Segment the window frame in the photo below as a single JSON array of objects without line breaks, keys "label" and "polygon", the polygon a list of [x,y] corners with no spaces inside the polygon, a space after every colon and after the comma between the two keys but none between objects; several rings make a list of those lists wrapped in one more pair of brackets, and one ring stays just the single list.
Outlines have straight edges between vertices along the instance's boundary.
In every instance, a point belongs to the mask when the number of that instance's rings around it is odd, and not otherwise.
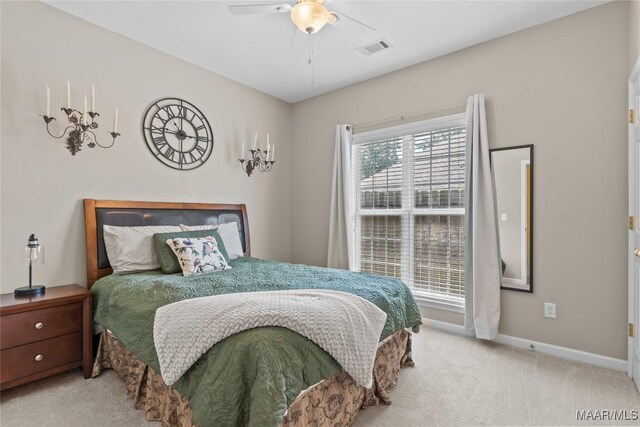
[{"label": "window frame", "polygon": [[[459,215],[466,216],[466,207],[441,209],[437,208],[417,208],[414,193],[414,136],[418,134],[452,128],[466,126],[466,113],[458,113],[411,123],[354,134],[352,138],[352,149],[358,145],[395,138],[402,138],[402,208],[381,209],[371,208],[362,208],[359,176],[361,171],[361,163],[353,150],[352,188],[354,192],[352,199],[355,205],[351,207],[353,241],[352,256],[356,270],[360,272],[361,258],[361,218],[369,216],[401,216],[401,230],[409,230],[409,235],[406,240],[401,246],[401,261],[408,259],[408,262],[401,262],[402,280],[406,280],[412,283],[415,269],[414,249],[415,245],[415,217],[423,215]],[[465,298],[449,297],[415,289],[410,285],[414,297],[421,305],[442,310],[464,313]]]}]

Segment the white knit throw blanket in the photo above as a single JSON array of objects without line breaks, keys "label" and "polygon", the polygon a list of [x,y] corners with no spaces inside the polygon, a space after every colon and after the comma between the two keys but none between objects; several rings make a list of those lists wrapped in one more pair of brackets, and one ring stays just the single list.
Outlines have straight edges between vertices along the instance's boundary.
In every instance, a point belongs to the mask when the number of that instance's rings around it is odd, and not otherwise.
[{"label": "white knit throw blanket", "polygon": [[372,386],[372,372],[380,336],[386,320],[386,313],[365,299],[349,293],[325,290],[292,290],[286,291],[253,292],[228,294],[184,300],[158,308],[154,319],[154,341],[163,379],[168,386],[173,384],[206,352],[214,345],[227,337],[242,331],[263,326],[280,326],[296,332],[315,342],[335,359],[361,386],[368,387]]}]

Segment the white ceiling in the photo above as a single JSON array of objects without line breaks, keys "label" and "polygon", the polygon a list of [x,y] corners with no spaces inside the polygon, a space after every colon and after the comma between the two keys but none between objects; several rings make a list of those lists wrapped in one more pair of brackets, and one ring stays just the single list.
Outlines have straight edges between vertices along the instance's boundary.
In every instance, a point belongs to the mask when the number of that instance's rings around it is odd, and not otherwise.
[{"label": "white ceiling", "polygon": [[[327,9],[341,12],[373,27],[375,31],[351,31],[345,25],[327,26],[313,36],[314,58],[314,83],[311,82],[311,68],[308,64],[308,36],[297,30],[287,14],[233,16],[227,9],[229,4],[278,4],[282,1],[70,1],[48,0],[48,4],[98,25],[210,70],[288,102],[296,102],[520,30],[605,3],[601,1],[566,0],[558,1],[535,0],[531,1],[350,1],[328,0]],[[356,48],[377,38],[385,38],[394,47],[368,57],[358,52]]]}]

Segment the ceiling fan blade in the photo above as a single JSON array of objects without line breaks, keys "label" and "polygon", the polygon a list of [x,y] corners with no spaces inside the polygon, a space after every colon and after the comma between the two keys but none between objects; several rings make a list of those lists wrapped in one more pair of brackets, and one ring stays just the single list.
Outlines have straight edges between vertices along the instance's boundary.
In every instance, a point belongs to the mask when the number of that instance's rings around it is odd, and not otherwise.
[{"label": "ceiling fan blade", "polygon": [[281,13],[287,13],[291,11],[292,7],[289,3],[282,3],[280,4],[271,4],[267,5],[263,4],[230,5],[229,4],[228,8],[231,14],[236,15],[268,14]]},{"label": "ceiling fan blade", "polygon": [[368,39],[372,37],[376,31],[376,29],[358,20],[338,11],[330,11],[330,13],[336,17],[335,21],[329,23],[334,27],[349,33],[354,36],[361,39]]}]

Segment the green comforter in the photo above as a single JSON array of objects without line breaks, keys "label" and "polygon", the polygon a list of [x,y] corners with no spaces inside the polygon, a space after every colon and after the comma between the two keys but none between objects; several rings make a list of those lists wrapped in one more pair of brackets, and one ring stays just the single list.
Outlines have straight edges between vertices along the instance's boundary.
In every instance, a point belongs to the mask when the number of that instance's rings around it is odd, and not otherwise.
[{"label": "green comforter", "polygon": [[[153,339],[153,325],[156,308],[184,299],[237,292],[296,289],[328,289],[353,293],[373,303],[388,314],[387,320],[381,336],[381,340],[404,328],[414,328],[421,324],[419,309],[408,287],[398,280],[380,276],[357,273],[340,270],[281,263],[250,258],[242,258],[231,262],[232,269],[203,275],[184,277],[180,274],[165,275],[158,271],[121,275],[115,274],[98,280],[93,287],[95,321],[111,331],[123,344],[143,362],[160,372]],[[295,400],[301,391],[340,370],[340,365],[327,353],[310,340],[290,330],[278,327],[263,327],[245,331],[229,337],[214,346],[198,360],[173,387],[187,397],[192,405],[194,420],[202,426],[276,426],[289,405]]]}]

